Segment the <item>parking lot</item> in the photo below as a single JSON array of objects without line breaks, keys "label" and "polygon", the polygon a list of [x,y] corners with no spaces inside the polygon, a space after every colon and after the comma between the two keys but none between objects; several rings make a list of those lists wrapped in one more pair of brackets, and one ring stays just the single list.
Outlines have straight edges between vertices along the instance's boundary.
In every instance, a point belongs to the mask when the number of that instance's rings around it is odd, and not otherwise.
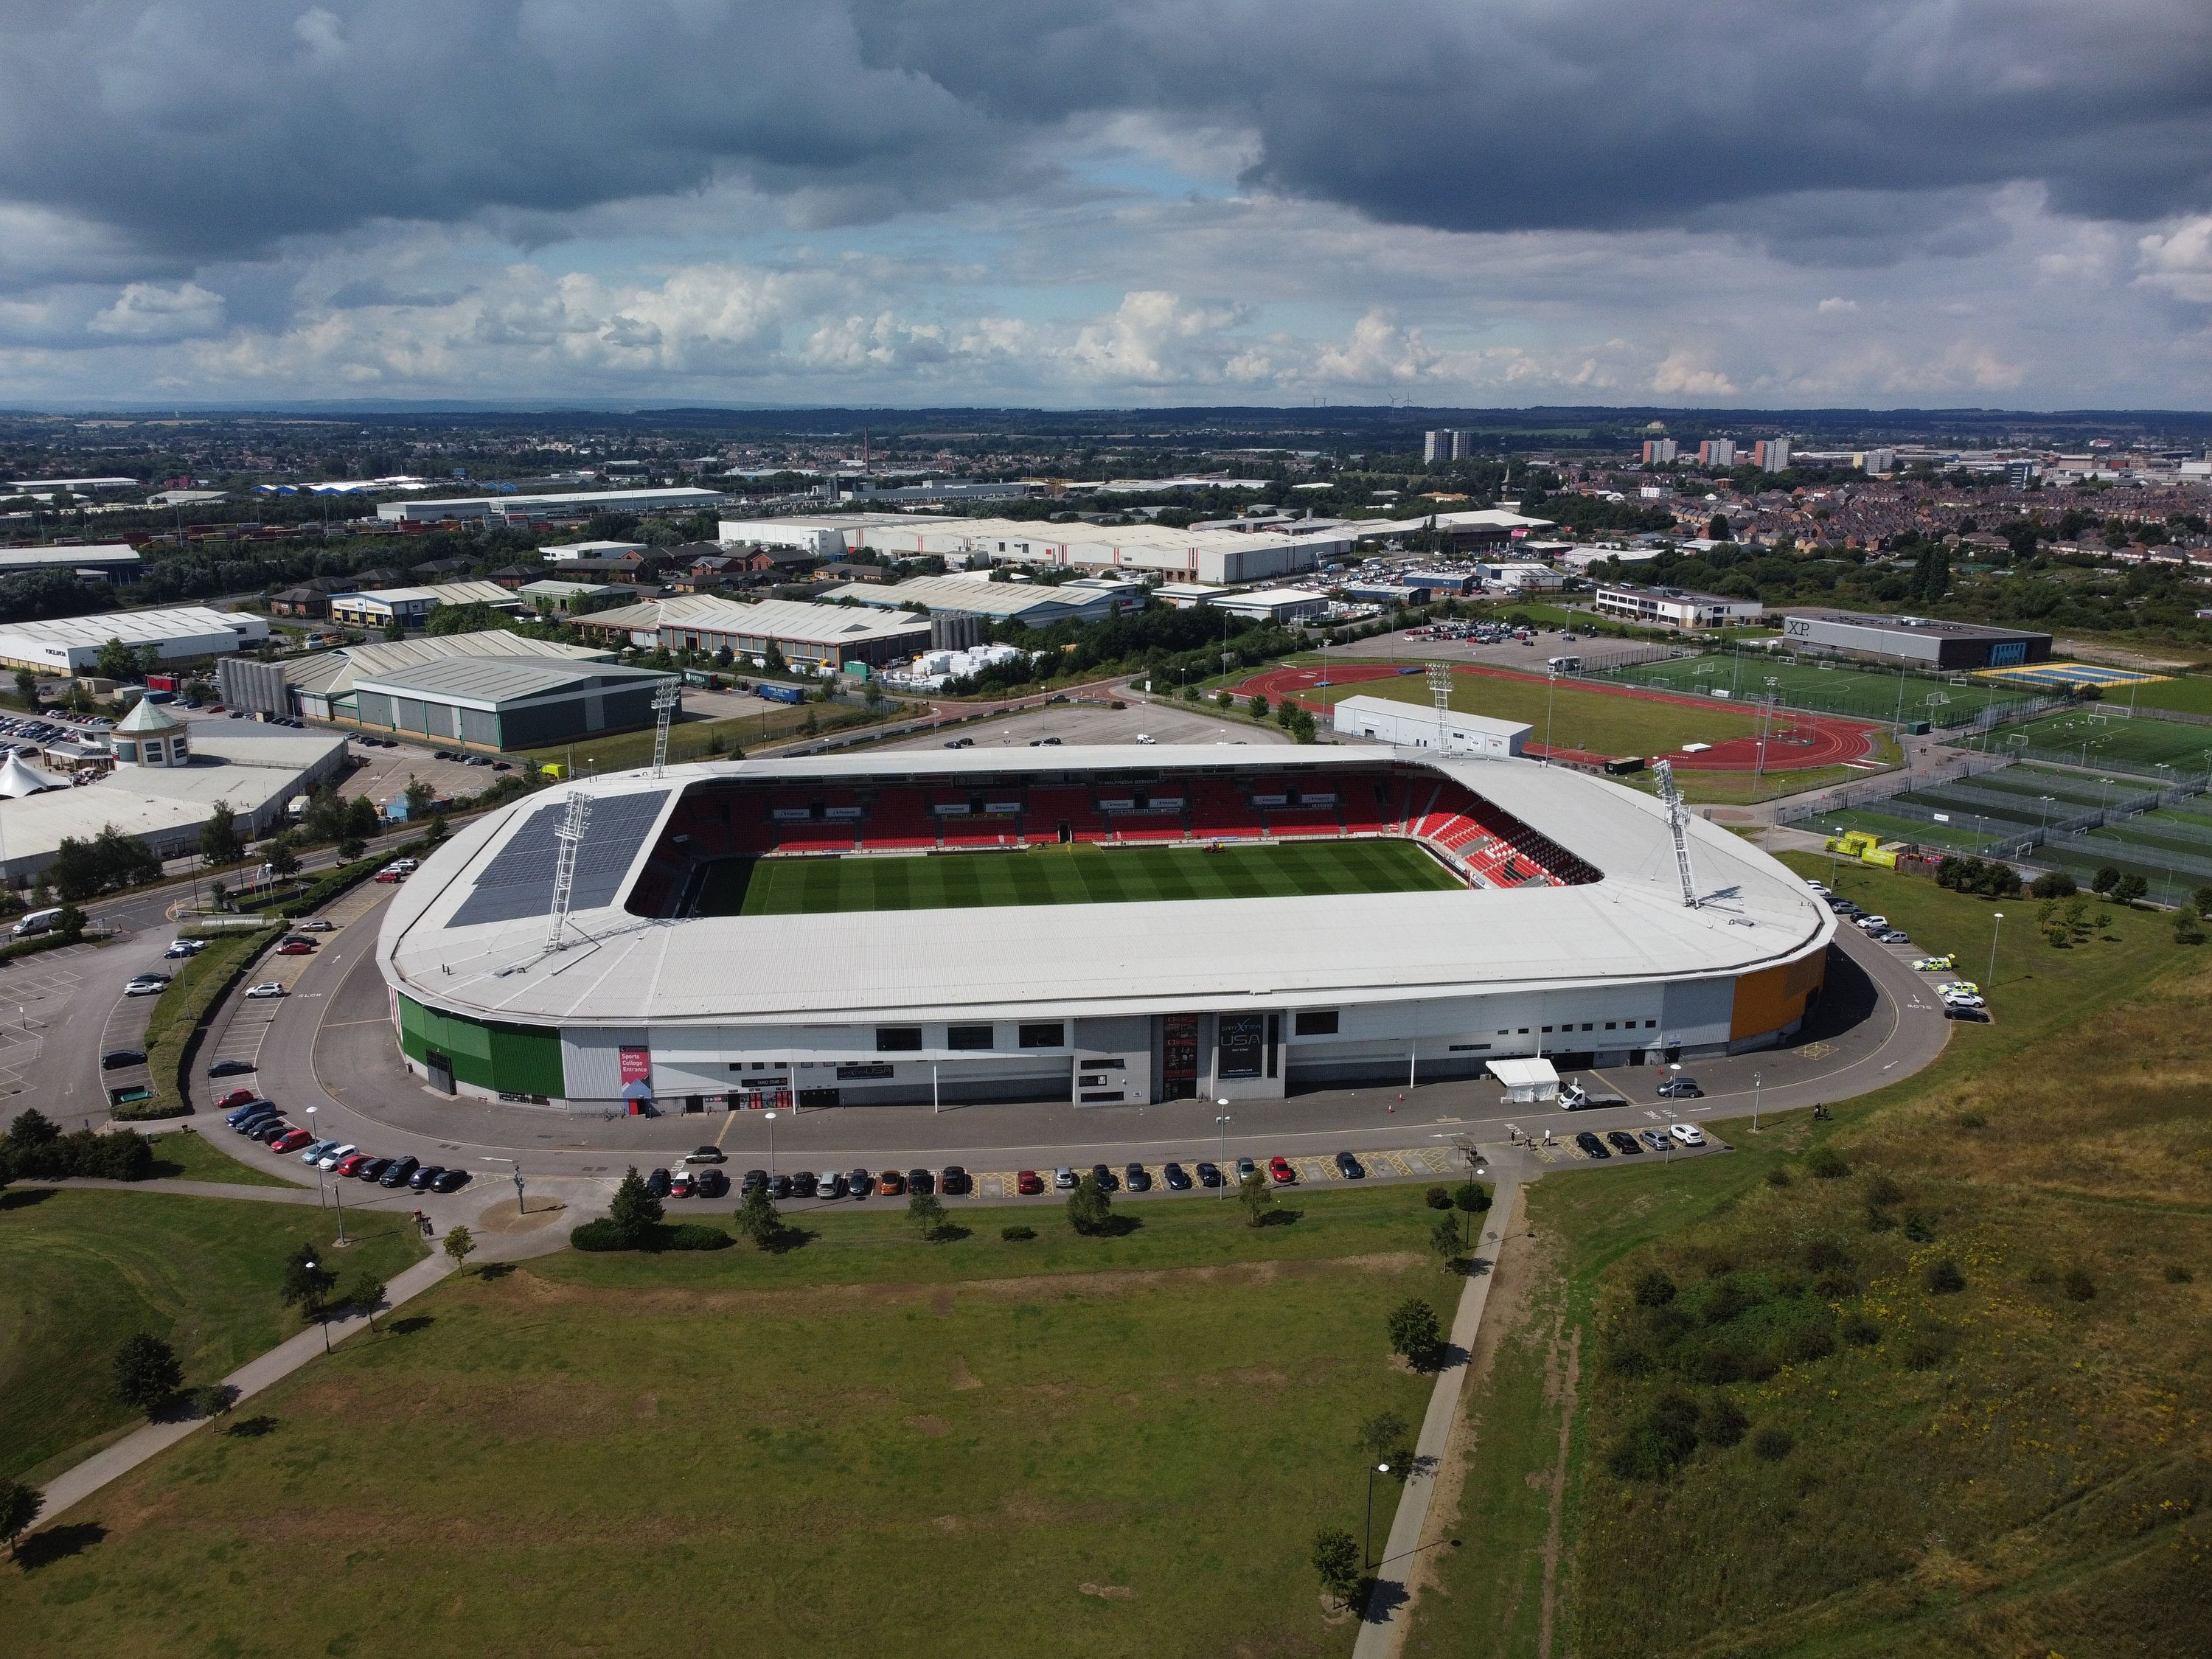
[{"label": "parking lot", "polygon": [[462,762],[436,760],[431,750],[401,742],[395,747],[369,746],[356,738],[349,742],[349,755],[364,763],[339,783],[340,794],[346,799],[365,796],[381,807],[404,797],[410,779],[419,779],[442,797],[457,799],[476,793],[507,774],[490,767],[474,767]]}]

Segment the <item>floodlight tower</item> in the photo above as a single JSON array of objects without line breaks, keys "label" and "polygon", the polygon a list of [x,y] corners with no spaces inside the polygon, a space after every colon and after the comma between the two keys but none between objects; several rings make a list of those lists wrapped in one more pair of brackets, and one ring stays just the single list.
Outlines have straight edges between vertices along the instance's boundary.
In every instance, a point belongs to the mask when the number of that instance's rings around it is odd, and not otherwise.
[{"label": "floodlight tower", "polygon": [[1685,907],[1692,908],[1698,908],[1686,833],[1687,809],[1674,782],[1671,763],[1663,758],[1654,763],[1653,769],[1670,830]]},{"label": "floodlight tower", "polygon": [[672,678],[664,682],[656,692],[652,705],[656,715],[653,770],[655,778],[662,775],[665,764],[670,729],[673,713],[680,702],[679,682]]},{"label": "floodlight tower", "polygon": [[1448,751],[1449,741],[1448,721],[1449,703],[1451,690],[1452,672],[1449,665],[1442,662],[1431,665],[1426,678],[1438,714],[1438,749],[1440,753]]},{"label": "floodlight tower", "polygon": [[562,820],[555,831],[557,848],[547,945],[548,952],[556,952],[565,948],[563,935],[571,899],[579,848],[586,830],[591,812],[591,799],[583,791],[569,791]]}]

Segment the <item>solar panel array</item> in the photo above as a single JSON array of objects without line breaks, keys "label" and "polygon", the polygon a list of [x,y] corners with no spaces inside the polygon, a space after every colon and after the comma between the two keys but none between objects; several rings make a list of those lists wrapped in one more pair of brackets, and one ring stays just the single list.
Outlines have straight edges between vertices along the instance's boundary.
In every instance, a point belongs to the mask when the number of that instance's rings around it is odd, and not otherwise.
[{"label": "solar panel array", "polygon": [[[555,832],[566,812],[565,799],[537,808],[475,880],[473,890],[446,925],[459,927],[550,914],[557,849]],[[579,912],[611,903],[639,849],[659,817],[669,791],[597,799],[577,858],[569,906]]]}]

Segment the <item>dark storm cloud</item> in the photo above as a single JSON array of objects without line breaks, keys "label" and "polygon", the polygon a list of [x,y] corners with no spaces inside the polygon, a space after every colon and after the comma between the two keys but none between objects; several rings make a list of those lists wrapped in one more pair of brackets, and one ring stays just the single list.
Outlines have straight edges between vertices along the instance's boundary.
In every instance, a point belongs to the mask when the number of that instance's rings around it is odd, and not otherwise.
[{"label": "dark storm cloud", "polygon": [[1812,0],[1405,0],[1391,8],[1364,0],[821,0],[798,5],[756,0],[3,0],[10,48],[0,65],[0,200],[59,210],[179,263],[248,255],[284,236],[396,220],[562,215],[738,179],[771,194],[811,193],[816,218],[874,216],[1006,192],[1039,177],[1042,147],[1071,116],[1125,112],[1255,135],[1252,186],[1349,205],[1378,220],[1466,231],[1684,226],[1750,230],[1803,260],[1860,262],[1946,249],[1908,199],[2031,180],[2064,213],[2142,220],[2212,203],[2212,6],[2201,0],[1898,0],[1853,6]]}]

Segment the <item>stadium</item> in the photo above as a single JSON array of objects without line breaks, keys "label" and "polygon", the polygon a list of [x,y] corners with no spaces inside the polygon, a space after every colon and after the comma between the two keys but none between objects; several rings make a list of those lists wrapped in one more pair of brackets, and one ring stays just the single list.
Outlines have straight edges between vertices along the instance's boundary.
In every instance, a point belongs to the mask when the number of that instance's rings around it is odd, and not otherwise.
[{"label": "stadium", "polygon": [[709,763],[602,777],[525,799],[459,831],[394,896],[378,945],[406,1064],[438,1091],[599,1110],[621,1101],[666,1111],[1010,1101],[1097,1106],[1186,1098],[1262,1099],[1370,1080],[1428,1082],[1479,1074],[1493,1060],[1545,1055],[1559,1066],[1633,1063],[1761,1048],[1792,1034],[1819,994],[1835,918],[1791,872],[1733,836],[1689,818],[1684,872],[1663,806],[1647,796],[1565,768],[1354,745],[1273,750],[1224,744],[925,751]]}]

